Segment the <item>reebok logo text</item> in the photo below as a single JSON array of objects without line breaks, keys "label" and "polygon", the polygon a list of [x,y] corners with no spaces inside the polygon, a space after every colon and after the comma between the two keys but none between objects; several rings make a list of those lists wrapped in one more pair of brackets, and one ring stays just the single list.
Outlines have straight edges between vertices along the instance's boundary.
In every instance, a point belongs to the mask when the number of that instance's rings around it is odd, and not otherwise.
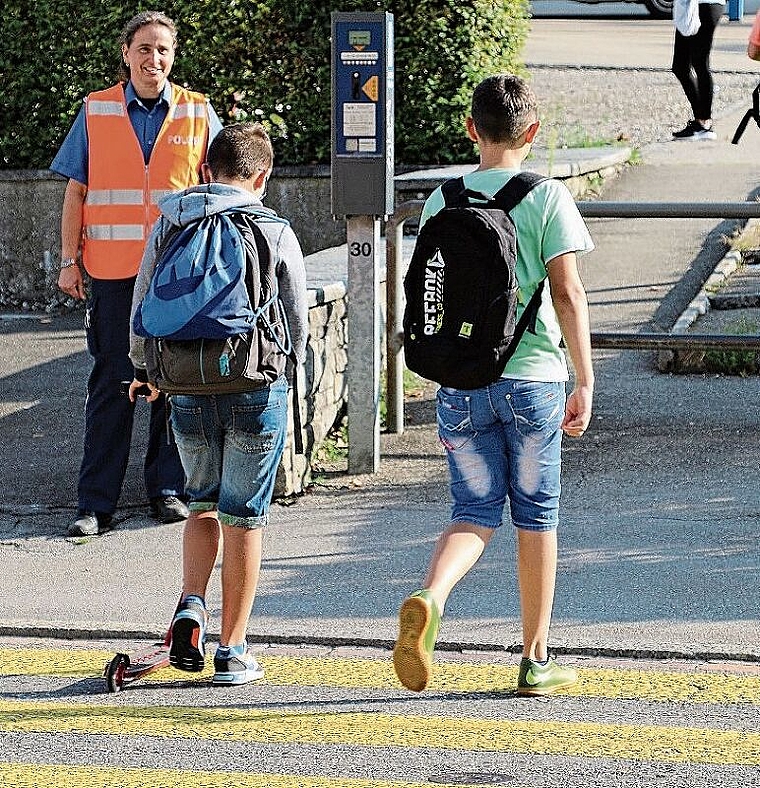
[{"label": "reebok logo text", "polygon": [[424,280],[424,326],[423,330],[426,335],[432,335],[439,331],[443,320],[443,290],[444,284],[445,262],[437,249],[432,258],[427,261]]}]

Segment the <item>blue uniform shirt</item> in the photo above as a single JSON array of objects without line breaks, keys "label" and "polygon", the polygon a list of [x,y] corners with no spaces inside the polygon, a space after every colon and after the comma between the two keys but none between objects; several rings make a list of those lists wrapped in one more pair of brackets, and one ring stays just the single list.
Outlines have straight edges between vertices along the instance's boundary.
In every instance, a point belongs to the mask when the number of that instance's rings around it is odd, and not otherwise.
[{"label": "blue uniform shirt", "polygon": [[[171,84],[167,81],[163,91],[153,108],[149,110],[144,106],[130,82],[125,86],[125,97],[129,118],[147,164],[160,129],[167,115],[171,97]],[[88,169],[89,147],[86,124],[85,109],[83,105],[50,167],[52,171],[86,185],[88,181]],[[207,102],[209,118],[209,143],[222,128],[222,123],[211,105]]]}]

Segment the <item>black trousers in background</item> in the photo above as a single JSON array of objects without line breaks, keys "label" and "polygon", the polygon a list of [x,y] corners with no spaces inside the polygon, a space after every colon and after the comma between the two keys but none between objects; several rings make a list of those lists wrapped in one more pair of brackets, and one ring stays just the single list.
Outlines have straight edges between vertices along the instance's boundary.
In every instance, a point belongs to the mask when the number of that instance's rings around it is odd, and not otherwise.
[{"label": "black trousers in background", "polygon": [[709,62],[715,28],[724,12],[725,6],[719,3],[703,3],[699,5],[700,27],[694,36],[683,36],[677,29],[675,35],[672,71],[679,81],[690,105],[695,119],[703,120],[712,119],[713,83]]},{"label": "black trousers in background", "polygon": [[[135,406],[128,397],[120,393],[120,381],[133,380],[134,372],[129,357],[129,323],[135,278],[121,280],[92,280],[86,315],[87,344],[94,363],[88,382],[85,409],[84,451],[79,475],[78,504],[80,509],[110,514],[115,511],[121,491],[129,458]],[[184,475],[174,439],[167,440],[167,425],[165,399],[163,395],[151,404],[149,436],[144,466],[144,477],[148,497],[184,494]]]}]

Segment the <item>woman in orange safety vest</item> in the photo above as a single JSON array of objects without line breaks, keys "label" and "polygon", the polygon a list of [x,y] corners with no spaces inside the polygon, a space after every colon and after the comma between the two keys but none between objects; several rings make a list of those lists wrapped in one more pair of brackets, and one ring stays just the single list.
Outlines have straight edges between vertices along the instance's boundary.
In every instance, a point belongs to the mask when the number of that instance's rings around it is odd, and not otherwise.
[{"label": "woman in orange safety vest", "polygon": [[[77,516],[68,528],[69,535],[94,535],[110,530],[124,480],[130,450],[134,405],[120,390],[120,381],[132,380],[133,372],[128,356],[129,320],[133,288],[146,240],[158,215],[157,202],[164,194],[196,185],[210,139],[222,128],[220,120],[204,96],[168,82],[176,51],[176,26],[163,12],[142,12],[129,21],[123,31],[121,47],[125,81],[89,95],[50,168],[68,179],[62,208],[60,289],[72,298],[88,301],[85,320],[88,349],[95,360],[88,382],[85,410],[84,453],[79,475]],[[151,404],[151,419],[144,469],[146,490],[152,512],[162,523],[183,520],[188,512],[183,500],[184,476],[174,442],[167,439],[165,403],[162,396]],[[90,277],[86,294],[84,271]]]}]

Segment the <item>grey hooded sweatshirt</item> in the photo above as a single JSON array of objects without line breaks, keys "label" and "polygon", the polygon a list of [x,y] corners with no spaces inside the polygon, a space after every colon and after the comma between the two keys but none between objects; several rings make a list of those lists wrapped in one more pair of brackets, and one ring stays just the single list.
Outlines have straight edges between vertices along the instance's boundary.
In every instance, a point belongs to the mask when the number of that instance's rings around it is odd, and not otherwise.
[{"label": "grey hooded sweatshirt", "polygon": [[[135,334],[132,328],[135,311],[148,289],[153,275],[157,252],[164,238],[173,226],[183,226],[193,221],[226,210],[242,207],[252,209],[263,207],[260,200],[247,190],[222,183],[213,182],[168,195],[159,201],[160,216],[153,228],[146,246],[134,288],[130,322],[130,358],[136,370],[136,376],[142,378],[138,371],[145,370],[144,338]],[[288,319],[293,347],[300,363],[304,361],[308,332],[308,312],[305,267],[300,245],[291,227],[280,221],[268,221],[264,218],[258,224],[269,242],[274,255],[281,299]]]}]

